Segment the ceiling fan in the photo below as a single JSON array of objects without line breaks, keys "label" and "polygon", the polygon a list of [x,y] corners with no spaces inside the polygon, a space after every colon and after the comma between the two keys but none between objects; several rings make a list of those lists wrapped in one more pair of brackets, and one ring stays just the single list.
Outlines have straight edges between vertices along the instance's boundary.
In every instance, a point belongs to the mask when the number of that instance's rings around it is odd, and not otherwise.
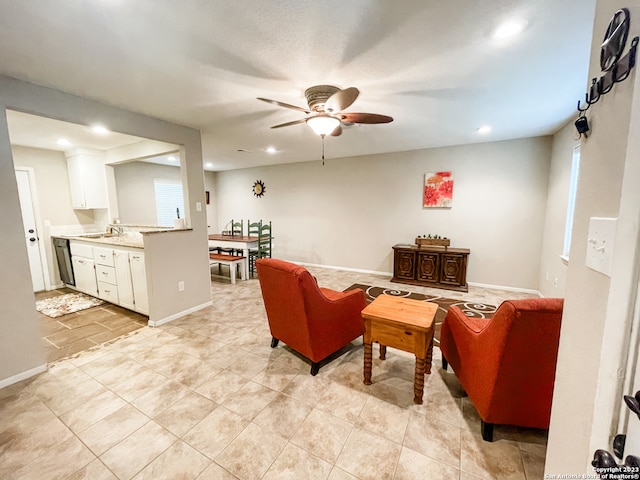
[{"label": "ceiling fan", "polygon": [[352,113],[343,111],[355,102],[359,94],[359,90],[353,86],[343,90],[337,87],[328,85],[316,85],[305,90],[305,97],[309,108],[304,108],[274,100],[258,97],[259,100],[282,107],[304,112],[307,116],[301,119],[272,126],[271,128],[279,128],[304,123],[311,127],[315,133],[324,138],[326,135],[337,136],[342,135],[342,125],[388,123],[393,121],[392,117],[384,115],[368,113]]}]

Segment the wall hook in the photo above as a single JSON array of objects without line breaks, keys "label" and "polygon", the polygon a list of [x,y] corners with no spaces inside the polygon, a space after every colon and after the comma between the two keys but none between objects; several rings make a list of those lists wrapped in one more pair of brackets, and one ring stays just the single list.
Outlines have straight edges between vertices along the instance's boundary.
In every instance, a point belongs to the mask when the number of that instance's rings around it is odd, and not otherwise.
[{"label": "wall hook", "polygon": [[588,94],[585,94],[585,98],[586,108],[581,108],[580,103],[581,105],[580,99],[577,104],[577,108],[579,112],[586,112],[589,108],[591,104],[588,101]]},{"label": "wall hook", "polygon": [[600,98],[600,93],[598,89],[598,82],[597,78],[593,78],[591,86],[589,90],[588,97],[586,93],[586,100],[589,105],[595,104]]}]

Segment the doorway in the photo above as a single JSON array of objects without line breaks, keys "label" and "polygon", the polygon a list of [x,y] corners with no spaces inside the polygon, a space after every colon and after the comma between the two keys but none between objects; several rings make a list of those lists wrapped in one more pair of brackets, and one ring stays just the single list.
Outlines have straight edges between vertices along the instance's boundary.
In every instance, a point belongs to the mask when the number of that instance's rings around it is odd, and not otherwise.
[{"label": "doorway", "polygon": [[44,252],[44,244],[40,234],[38,225],[37,200],[33,170],[29,168],[21,167],[16,167],[15,170],[18,188],[19,198],[23,222],[23,229],[34,293],[37,292],[50,289],[50,284],[48,277],[45,273],[48,269]]}]

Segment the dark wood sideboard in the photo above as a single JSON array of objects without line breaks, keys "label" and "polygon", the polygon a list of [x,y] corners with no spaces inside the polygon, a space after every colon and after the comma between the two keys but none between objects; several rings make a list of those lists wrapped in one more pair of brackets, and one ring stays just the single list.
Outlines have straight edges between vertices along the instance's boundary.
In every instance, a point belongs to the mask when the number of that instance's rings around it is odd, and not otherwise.
[{"label": "dark wood sideboard", "polygon": [[408,245],[396,245],[393,247],[394,253],[394,268],[392,282],[432,287],[467,292],[468,288],[466,277],[467,261],[470,249],[435,247]]}]

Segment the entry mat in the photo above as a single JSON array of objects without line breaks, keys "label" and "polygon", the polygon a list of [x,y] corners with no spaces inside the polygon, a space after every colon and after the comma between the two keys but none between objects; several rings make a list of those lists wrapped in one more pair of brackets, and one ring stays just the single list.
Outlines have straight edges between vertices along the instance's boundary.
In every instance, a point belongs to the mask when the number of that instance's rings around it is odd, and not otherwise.
[{"label": "entry mat", "polygon": [[406,291],[390,288],[377,287],[363,284],[354,284],[343,290],[346,291],[358,288],[364,290],[367,302],[371,302],[378,296],[382,294],[390,295],[422,301],[436,303],[439,307],[435,316],[435,324],[434,341],[435,345],[439,345],[440,329],[446,315],[448,308],[453,305],[459,307],[467,316],[477,318],[489,318],[496,312],[496,306],[482,303],[442,297],[437,295],[430,295]]},{"label": "entry mat", "polygon": [[36,301],[36,309],[43,314],[53,318],[59,317],[103,304],[103,301],[94,297],[80,293],[68,293]]}]

